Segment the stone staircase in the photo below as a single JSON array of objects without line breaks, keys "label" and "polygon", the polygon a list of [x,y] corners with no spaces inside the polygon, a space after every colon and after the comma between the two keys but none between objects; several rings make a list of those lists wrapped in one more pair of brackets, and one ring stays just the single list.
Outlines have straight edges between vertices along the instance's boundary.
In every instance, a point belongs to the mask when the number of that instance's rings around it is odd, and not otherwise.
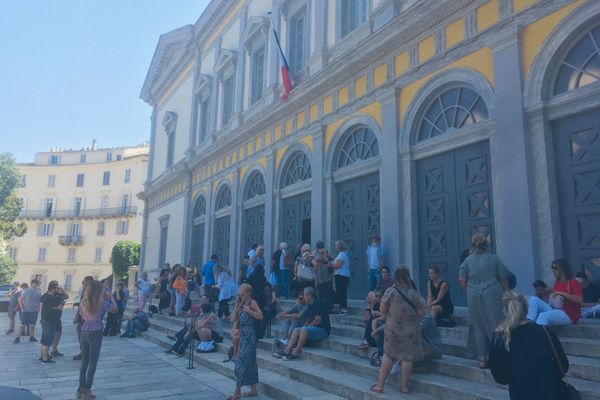
[{"label": "stone staircase", "polygon": [[[349,316],[331,315],[331,336],[315,347],[306,347],[300,360],[284,361],[273,357],[274,338],[259,340],[257,355],[260,381],[259,390],[269,397],[288,400],[349,399],[385,399],[398,398],[400,375],[390,375],[383,395],[373,393],[368,389],[377,379],[378,369],[369,365],[368,358],[374,350],[365,351],[357,347],[363,332],[362,311],[364,307],[364,301],[350,301]],[[453,328],[439,328],[443,341],[444,359],[434,361],[431,372],[413,374],[411,380],[412,394],[402,398],[423,399],[497,400],[509,398],[507,388],[495,383],[489,370],[478,369],[478,362],[472,358],[467,350],[468,318],[466,309],[457,308],[455,312],[458,325]],[[580,390],[585,400],[600,400],[600,322],[586,320],[575,326],[555,328],[571,364],[567,378],[570,383]],[[151,318],[150,329],[141,336],[168,349],[173,342],[165,336],[180,330],[184,322],[183,318],[156,315]],[[196,362],[228,378],[234,378],[233,363],[223,361],[231,344],[228,330],[229,324],[224,323],[226,340],[217,346],[217,353],[195,354]],[[292,300],[279,300],[279,307],[284,310],[291,307]],[[275,337],[279,326],[274,321],[272,332]]]}]

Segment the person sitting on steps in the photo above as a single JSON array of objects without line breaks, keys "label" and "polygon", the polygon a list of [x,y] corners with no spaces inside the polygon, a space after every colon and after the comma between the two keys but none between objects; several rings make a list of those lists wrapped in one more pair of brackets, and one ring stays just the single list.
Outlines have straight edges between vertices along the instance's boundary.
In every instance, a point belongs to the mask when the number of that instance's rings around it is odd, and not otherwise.
[{"label": "person sitting on steps", "polygon": [[127,319],[127,323],[125,332],[120,337],[132,338],[136,338],[136,331],[143,332],[148,331],[149,324],[148,315],[138,307],[136,307],[133,312],[132,316]]}]

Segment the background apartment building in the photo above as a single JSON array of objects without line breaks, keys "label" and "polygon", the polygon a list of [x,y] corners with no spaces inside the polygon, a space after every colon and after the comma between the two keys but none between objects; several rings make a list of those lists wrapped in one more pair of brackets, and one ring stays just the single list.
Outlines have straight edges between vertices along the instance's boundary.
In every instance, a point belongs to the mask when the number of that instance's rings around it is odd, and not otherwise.
[{"label": "background apartment building", "polygon": [[27,224],[27,233],[10,244],[10,255],[18,264],[16,280],[27,281],[36,278],[41,281],[43,286],[50,280],[56,280],[68,290],[75,291],[79,289],[82,278],[88,274],[101,279],[112,272],[110,261],[112,248],[116,242],[127,239],[141,241],[142,206],[135,195],[142,190],[147,171],[148,147],[144,145],[120,148],[69,150],[53,149],[49,152],[36,153],[34,163],[18,164],[23,182],[17,193],[23,201],[23,209],[19,218]]}]

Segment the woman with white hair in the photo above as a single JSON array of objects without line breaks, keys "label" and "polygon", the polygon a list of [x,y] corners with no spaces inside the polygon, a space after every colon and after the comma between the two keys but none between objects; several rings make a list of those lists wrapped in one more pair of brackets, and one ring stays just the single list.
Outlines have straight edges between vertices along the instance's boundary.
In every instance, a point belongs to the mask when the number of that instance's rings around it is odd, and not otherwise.
[{"label": "woman with white hair", "polygon": [[335,247],[338,254],[334,260],[334,266],[333,264],[334,271],[335,293],[335,304],[339,304],[340,308],[340,315],[348,315],[347,306],[347,288],[351,277],[350,264],[350,258],[348,253],[346,250],[346,244],[341,240],[337,240],[335,243]]}]

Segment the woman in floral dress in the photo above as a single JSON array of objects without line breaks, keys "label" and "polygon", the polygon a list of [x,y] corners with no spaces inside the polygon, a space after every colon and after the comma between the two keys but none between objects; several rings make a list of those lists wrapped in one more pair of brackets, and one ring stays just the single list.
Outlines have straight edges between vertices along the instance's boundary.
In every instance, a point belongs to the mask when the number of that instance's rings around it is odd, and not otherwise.
[{"label": "woman in floral dress", "polygon": [[242,284],[239,289],[239,294],[232,317],[233,323],[237,322],[239,327],[240,336],[239,341],[239,351],[235,360],[235,366],[234,370],[236,378],[236,386],[234,394],[226,398],[229,400],[237,400],[242,397],[241,390],[241,386],[251,386],[250,391],[243,394],[243,397],[252,397],[257,395],[258,372],[256,356],[256,352],[257,338],[255,328],[255,320],[262,320],[263,316],[262,312],[256,301],[252,297],[252,287],[248,284]]}]

